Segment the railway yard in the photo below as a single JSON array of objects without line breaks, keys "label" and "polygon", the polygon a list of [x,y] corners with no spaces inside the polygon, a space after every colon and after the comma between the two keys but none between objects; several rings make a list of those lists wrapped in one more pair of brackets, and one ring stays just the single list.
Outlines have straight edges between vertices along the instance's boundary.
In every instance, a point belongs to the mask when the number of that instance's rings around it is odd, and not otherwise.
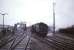
[{"label": "railway yard", "polygon": [[[65,35],[61,35],[61,34],[56,33],[55,35],[52,36],[48,36],[44,38],[41,38],[34,35],[34,34],[31,34],[31,31],[30,28],[27,28],[25,31],[21,29],[21,30],[17,30],[17,31],[16,30],[14,35],[11,33],[11,35],[8,35],[6,37],[4,37],[5,38],[0,40],[0,50],[74,50],[74,39]],[[50,34],[50,33],[48,32]],[[4,40],[5,39],[5,40]]]},{"label": "railway yard", "polygon": [[0,0],[0,50],[74,50],[74,0]]}]

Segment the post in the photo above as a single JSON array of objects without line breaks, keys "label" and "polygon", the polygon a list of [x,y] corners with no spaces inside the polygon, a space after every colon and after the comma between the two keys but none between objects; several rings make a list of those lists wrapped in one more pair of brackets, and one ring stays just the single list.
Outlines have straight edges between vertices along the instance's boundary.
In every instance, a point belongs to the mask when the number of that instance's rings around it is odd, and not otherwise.
[{"label": "post", "polygon": [[3,31],[4,29],[4,13],[3,15]]},{"label": "post", "polygon": [[4,29],[4,16],[8,13],[1,14],[3,13],[0,13],[3,17],[3,31]]},{"label": "post", "polygon": [[53,1],[53,36],[55,33],[55,3]]}]

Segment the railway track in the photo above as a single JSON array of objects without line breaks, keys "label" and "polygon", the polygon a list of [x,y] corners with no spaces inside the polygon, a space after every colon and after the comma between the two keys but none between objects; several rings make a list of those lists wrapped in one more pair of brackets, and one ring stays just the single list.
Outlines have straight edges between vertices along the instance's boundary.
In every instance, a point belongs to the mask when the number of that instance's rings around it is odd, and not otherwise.
[{"label": "railway track", "polygon": [[[74,50],[74,41],[69,39],[66,39],[61,37],[55,36],[56,37],[52,37],[40,38],[35,38],[37,39],[42,43],[48,44],[47,45],[52,47],[56,49],[54,50]],[[15,50],[15,49],[17,46],[18,45],[22,42],[20,41],[24,41],[23,40],[27,35],[24,34],[27,33],[26,31],[25,33],[22,33],[18,38],[18,34],[17,36],[16,34],[14,38],[11,38],[14,40],[9,49],[10,50]],[[26,50],[26,49],[28,45],[29,41],[26,43],[26,47],[24,47],[24,50]],[[30,34],[32,33],[28,31],[28,35],[29,34]],[[11,41],[11,40],[12,39],[8,40]],[[9,43],[8,41],[7,43]],[[29,38],[29,40],[30,40],[30,39]],[[69,41],[71,42],[68,42]]]},{"label": "railway track", "polygon": [[[51,38],[45,38],[49,41],[52,40],[52,44],[53,43],[58,47],[63,50],[74,50],[74,41],[67,39],[59,37],[54,37],[56,38],[51,37],[53,38],[49,37]],[[66,40],[63,40],[64,39]],[[68,42],[69,41],[71,42]]]},{"label": "railway track", "polygon": [[[59,39],[58,37],[54,38],[55,37],[51,37],[49,38],[43,38],[45,39],[37,38],[37,39],[43,43],[44,43],[58,50],[74,50],[74,41],[68,42],[66,41],[70,41],[68,39],[62,40],[65,39],[60,37]],[[61,40],[60,41],[60,39],[61,39]]]},{"label": "railway track", "polygon": [[22,35],[15,35],[14,41],[13,42],[9,48],[9,50],[17,50],[18,49],[18,45],[19,47],[24,39],[25,40],[24,43],[26,42],[26,44],[24,44],[24,48],[22,49],[26,50],[26,48],[29,42],[28,39],[30,38],[27,38],[27,37],[30,32],[31,31],[26,30],[28,31],[26,31],[22,33],[20,34]]},{"label": "railway track", "polygon": [[4,46],[10,42],[13,41],[13,35],[10,35],[9,37],[1,40],[0,49],[4,47],[2,46]]},{"label": "railway track", "polygon": [[54,48],[56,49],[54,50],[59,50],[59,47],[55,46],[55,43],[54,43],[50,40],[45,39],[41,38],[35,38],[37,39],[42,43],[48,45],[46,46],[50,46]]},{"label": "railway track", "polygon": [[23,34],[26,34],[24,33],[19,37],[15,37],[13,42],[10,47],[9,50],[14,50],[15,49],[17,45],[20,45],[18,44],[22,42],[21,41],[27,36]]}]

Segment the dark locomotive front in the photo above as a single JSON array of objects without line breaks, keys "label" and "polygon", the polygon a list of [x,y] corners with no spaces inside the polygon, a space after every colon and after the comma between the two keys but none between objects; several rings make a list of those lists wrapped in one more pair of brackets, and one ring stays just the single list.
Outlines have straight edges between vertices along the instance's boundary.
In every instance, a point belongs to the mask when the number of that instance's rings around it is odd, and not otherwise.
[{"label": "dark locomotive front", "polygon": [[46,36],[48,32],[48,25],[44,23],[41,22],[33,25],[32,24],[31,31],[34,35],[35,34],[40,37],[44,37],[42,38],[46,37]]}]

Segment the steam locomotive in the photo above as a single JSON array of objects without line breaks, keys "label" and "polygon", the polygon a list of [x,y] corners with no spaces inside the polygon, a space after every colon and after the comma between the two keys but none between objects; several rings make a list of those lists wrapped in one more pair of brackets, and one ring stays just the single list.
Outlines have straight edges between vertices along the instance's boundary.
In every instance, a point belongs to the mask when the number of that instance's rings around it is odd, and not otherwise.
[{"label": "steam locomotive", "polygon": [[48,25],[42,22],[35,24],[31,26],[31,33],[34,34],[35,34],[40,37],[44,37],[42,38],[46,37],[46,36],[48,32]]}]

